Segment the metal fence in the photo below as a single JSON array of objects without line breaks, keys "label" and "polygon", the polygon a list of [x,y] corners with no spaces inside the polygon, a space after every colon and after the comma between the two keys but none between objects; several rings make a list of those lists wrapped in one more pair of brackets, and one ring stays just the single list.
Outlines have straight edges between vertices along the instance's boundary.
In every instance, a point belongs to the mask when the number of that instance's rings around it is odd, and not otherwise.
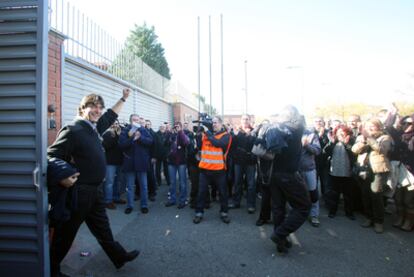
[{"label": "metal fence", "polygon": [[169,89],[170,80],[164,78],[131,52],[125,45],[125,43],[120,43],[82,12],[65,0],[49,0],[49,26],[67,37],[64,43],[66,55],[67,54],[75,58],[81,59],[94,66],[110,73],[119,78],[138,86],[151,93],[163,98],[169,93]]}]

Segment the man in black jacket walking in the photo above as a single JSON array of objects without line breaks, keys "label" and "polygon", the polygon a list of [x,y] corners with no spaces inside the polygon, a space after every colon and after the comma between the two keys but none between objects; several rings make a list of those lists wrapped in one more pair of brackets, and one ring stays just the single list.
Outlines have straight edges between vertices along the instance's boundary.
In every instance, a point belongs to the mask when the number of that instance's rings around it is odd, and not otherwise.
[{"label": "man in black jacket walking", "polygon": [[[106,174],[106,160],[102,145],[101,136],[115,121],[123,105],[130,93],[130,89],[124,89],[122,98],[110,109],[103,114],[104,102],[101,96],[93,94],[88,95],[83,98],[78,109],[78,117],[73,123],[62,128],[55,142],[48,149],[48,157],[61,159],[67,162],[73,162],[80,174],[75,186],[72,193],[72,197],[77,197],[77,209],[73,210],[70,219],[62,224],[60,228],[56,228],[51,244],[50,254],[51,262],[51,276],[66,276],[60,272],[60,264],[69,250],[81,224],[85,221],[87,225],[117,269],[121,267],[127,262],[137,258],[139,251],[135,250],[128,253],[119,243],[114,240],[105,208],[105,204],[103,199],[102,184]],[[75,183],[69,178],[60,181],[60,185],[71,186]]]}]

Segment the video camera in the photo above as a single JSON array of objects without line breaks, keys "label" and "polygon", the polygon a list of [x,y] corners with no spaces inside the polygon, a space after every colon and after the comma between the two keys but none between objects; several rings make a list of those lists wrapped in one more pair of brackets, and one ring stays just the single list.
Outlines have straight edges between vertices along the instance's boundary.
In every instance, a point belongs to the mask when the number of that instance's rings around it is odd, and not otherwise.
[{"label": "video camera", "polygon": [[[199,113],[199,119],[191,122],[196,123],[197,123],[206,127],[209,131],[213,132],[213,125],[212,118],[206,113]],[[197,125],[197,130],[194,131],[196,132],[200,131],[199,130],[198,126]]]}]

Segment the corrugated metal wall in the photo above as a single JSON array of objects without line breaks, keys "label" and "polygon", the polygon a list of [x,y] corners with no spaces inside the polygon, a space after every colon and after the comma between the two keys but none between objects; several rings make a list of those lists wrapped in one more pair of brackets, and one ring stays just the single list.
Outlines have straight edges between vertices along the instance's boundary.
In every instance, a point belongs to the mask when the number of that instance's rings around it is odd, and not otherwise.
[{"label": "corrugated metal wall", "polygon": [[47,189],[45,183],[46,161],[46,142],[47,58],[47,3],[43,1],[0,1],[0,272],[0,276],[49,276],[47,217]]},{"label": "corrugated metal wall", "polygon": [[134,91],[124,106],[122,111],[119,117],[121,121],[128,121],[130,113],[136,113],[143,117],[152,121],[153,127],[156,131],[161,123],[165,121],[172,122],[172,106],[161,99],[143,92],[133,86],[115,78],[110,75],[80,61],[66,56],[63,68],[62,81],[63,88],[62,93],[62,124],[64,125],[72,121],[76,115],[77,108],[83,96],[92,93],[100,94],[104,99],[106,108],[110,108],[122,95],[122,89],[127,86],[131,87]]}]

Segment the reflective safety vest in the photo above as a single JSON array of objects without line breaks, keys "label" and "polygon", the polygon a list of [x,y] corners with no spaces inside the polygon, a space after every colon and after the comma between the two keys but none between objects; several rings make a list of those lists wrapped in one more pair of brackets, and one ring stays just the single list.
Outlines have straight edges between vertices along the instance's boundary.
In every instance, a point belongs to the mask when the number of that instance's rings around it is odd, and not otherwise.
[{"label": "reflective safety vest", "polygon": [[232,137],[227,132],[223,132],[213,137],[216,139],[221,139],[224,135],[228,134],[230,136],[228,145],[225,153],[223,153],[223,149],[221,147],[217,147],[213,146],[211,142],[210,142],[205,134],[203,134],[202,139],[201,155],[200,157],[199,168],[209,170],[226,170],[226,158],[230,148],[232,140]]}]

